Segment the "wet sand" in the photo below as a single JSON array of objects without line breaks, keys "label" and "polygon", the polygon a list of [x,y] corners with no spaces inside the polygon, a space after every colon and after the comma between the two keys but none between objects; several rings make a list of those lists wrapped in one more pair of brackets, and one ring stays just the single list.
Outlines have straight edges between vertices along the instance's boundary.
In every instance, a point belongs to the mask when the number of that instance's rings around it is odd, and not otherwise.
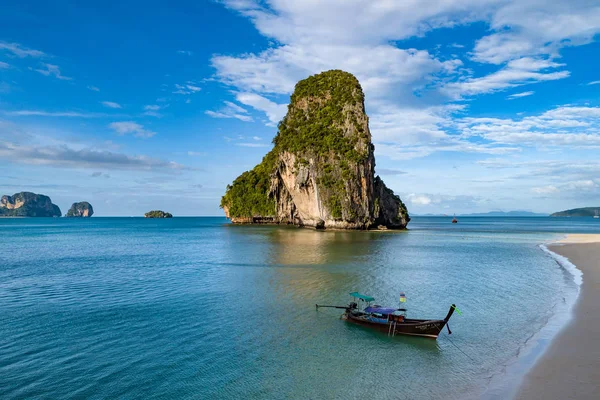
[{"label": "wet sand", "polygon": [[548,249],[567,258],[583,272],[583,281],[578,299],[573,309],[573,317],[566,327],[561,331],[525,378],[515,398],[524,400],[537,399],[600,399],[600,235],[569,235],[555,245],[548,246]]}]

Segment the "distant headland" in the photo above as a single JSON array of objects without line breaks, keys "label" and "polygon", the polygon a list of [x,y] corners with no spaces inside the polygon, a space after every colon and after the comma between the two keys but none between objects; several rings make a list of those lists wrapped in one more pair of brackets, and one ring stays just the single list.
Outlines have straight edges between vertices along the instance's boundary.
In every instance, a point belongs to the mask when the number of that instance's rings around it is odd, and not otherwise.
[{"label": "distant headland", "polygon": [[242,174],[229,185],[221,201],[221,207],[233,223],[259,223],[290,224],[325,229],[364,229],[381,228],[404,229],[410,220],[406,207],[399,197],[393,193],[375,173],[374,147],[372,143],[364,103],[364,96],[360,83],[352,74],[339,70],[332,70],[311,76],[297,83],[285,116],[278,126],[278,132],[274,140],[274,147],[255,168]]},{"label": "distant headland", "polygon": [[584,208],[578,208],[566,210],[554,213],[549,216],[553,217],[595,217],[600,216],[600,207],[586,207]]}]

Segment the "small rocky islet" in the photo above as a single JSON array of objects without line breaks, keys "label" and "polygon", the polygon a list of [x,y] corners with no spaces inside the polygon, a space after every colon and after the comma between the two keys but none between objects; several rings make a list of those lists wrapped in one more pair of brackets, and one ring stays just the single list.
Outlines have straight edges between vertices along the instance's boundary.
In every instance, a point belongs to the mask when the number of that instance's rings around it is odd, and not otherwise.
[{"label": "small rocky islet", "polygon": [[85,201],[73,203],[71,207],[65,216],[66,217],[91,217],[94,213],[92,205],[88,202]]},{"label": "small rocky islet", "polygon": [[359,82],[352,74],[339,70],[331,70],[312,76],[297,83],[290,100],[287,114],[279,124],[273,148],[254,169],[245,172],[228,185],[220,205],[228,219],[237,224],[287,224],[324,229],[405,229],[410,219],[407,209],[401,200],[375,173],[374,147],[372,143],[364,103],[364,94]]},{"label": "small rocky islet", "polygon": [[171,213],[165,212],[161,210],[153,210],[144,214],[144,217],[147,218],[171,218],[173,217]]}]

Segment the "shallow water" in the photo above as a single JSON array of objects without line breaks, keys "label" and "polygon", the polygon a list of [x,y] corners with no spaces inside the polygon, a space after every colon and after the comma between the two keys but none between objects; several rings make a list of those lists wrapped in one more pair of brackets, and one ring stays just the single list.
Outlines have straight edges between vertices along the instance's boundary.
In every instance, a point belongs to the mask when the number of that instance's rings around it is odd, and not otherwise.
[{"label": "shallow water", "polygon": [[[538,247],[538,243],[554,239],[558,232],[600,232],[600,223],[590,218],[463,218],[454,226],[444,217],[415,217],[408,232],[319,232],[288,227],[232,226],[223,218],[178,218],[162,220],[135,218],[49,219],[0,219],[0,232],[4,239],[0,260],[0,398],[272,398],[460,398],[481,393],[552,316],[557,305],[578,291],[571,275]],[[389,337],[341,321],[339,310],[315,309],[314,304],[347,304],[351,290],[373,295],[379,304],[397,305],[399,291],[407,293],[409,316],[443,318],[452,302],[463,312],[451,318],[452,335],[433,340],[408,337]]]}]

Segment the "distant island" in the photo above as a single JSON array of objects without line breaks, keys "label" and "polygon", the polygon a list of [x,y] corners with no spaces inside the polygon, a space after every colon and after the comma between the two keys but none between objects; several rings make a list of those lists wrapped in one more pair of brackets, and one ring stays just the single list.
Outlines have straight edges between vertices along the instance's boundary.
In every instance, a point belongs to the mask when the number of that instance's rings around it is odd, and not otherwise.
[{"label": "distant island", "polygon": [[331,70],[307,78],[298,82],[291,97],[287,114],[279,124],[273,148],[254,169],[244,172],[228,187],[220,202],[225,214],[233,223],[244,224],[260,223],[287,224],[324,229],[367,229],[378,228],[404,229],[410,220],[405,204],[375,173],[374,149],[364,105],[364,95],[360,83],[352,74],[339,70]]},{"label": "distant island", "polygon": [[600,215],[600,207],[586,207],[584,208],[578,208],[566,210],[554,213],[549,216],[553,217],[592,217]]},{"label": "distant island", "polygon": [[159,210],[154,210],[146,213],[144,215],[145,218],[170,218],[174,217],[170,213]]},{"label": "distant island", "polygon": [[81,202],[73,203],[71,207],[65,216],[66,217],[91,217],[94,213],[92,205],[88,202],[84,201],[85,202]]},{"label": "distant island", "polygon": [[51,199],[47,196],[30,192],[20,192],[11,196],[5,195],[0,199],[0,216],[7,217],[60,217],[62,214],[60,208],[56,205],[52,203]]}]

